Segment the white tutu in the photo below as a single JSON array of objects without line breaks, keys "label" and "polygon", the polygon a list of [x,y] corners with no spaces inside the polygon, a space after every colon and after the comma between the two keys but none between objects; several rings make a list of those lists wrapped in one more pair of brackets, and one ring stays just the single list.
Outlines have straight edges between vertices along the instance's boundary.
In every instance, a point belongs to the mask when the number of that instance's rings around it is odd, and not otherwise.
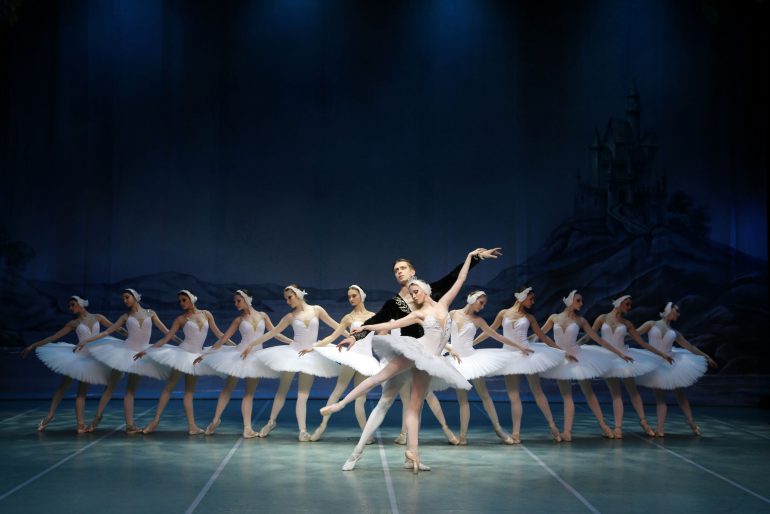
[{"label": "white tutu", "polygon": [[342,365],[350,367],[362,375],[366,376],[370,376],[374,375],[381,370],[383,366],[374,356],[345,349],[339,351],[337,345],[329,345],[315,348],[314,352],[318,353],[325,358]]},{"label": "white tutu", "polygon": [[668,390],[686,387],[693,385],[700,377],[704,375],[707,369],[707,360],[702,356],[696,355],[686,350],[680,349],[672,349],[672,356],[674,359],[674,364],[669,364],[661,359],[659,359],[659,364],[653,371],[636,379],[638,385],[652,388]]},{"label": "white tutu", "polygon": [[664,360],[658,356],[648,351],[634,348],[626,348],[622,351],[634,359],[634,362],[627,362],[622,359],[617,358],[615,354],[603,347],[596,347],[614,359],[612,366],[603,376],[603,378],[632,378],[641,376],[651,372],[657,368],[659,363],[666,364]]},{"label": "white tutu", "polygon": [[200,353],[193,353],[177,346],[172,346],[166,345],[159,348],[150,348],[145,356],[160,364],[177,370],[188,375],[199,376],[208,376],[215,375],[226,379],[226,375],[219,373],[208,365],[205,361],[198,364],[193,364],[196,359],[202,354]]},{"label": "white tutu", "polygon": [[501,375],[527,375],[538,374],[554,368],[562,363],[565,358],[565,352],[542,343],[529,343],[527,346],[534,352],[530,355],[526,355],[518,349],[512,350],[505,346],[504,350],[508,355],[508,363],[500,372]]},{"label": "white tutu", "polygon": [[259,360],[257,356],[262,350],[256,350],[249,353],[245,360],[241,358],[242,349],[235,347],[222,347],[217,350],[209,352],[202,363],[195,366],[198,366],[204,363],[217,372],[233,377],[244,378],[277,378],[281,375],[267,366]]},{"label": "white tutu", "polygon": [[507,366],[510,360],[510,352],[502,349],[481,349],[474,351],[468,355],[460,357],[461,361],[459,364],[453,356],[445,357],[454,368],[468,381],[478,378],[499,375],[501,370]]},{"label": "white tutu", "polygon": [[77,353],[73,352],[75,345],[64,342],[56,342],[36,348],[36,353],[39,359],[50,369],[55,372],[85,383],[106,385],[111,372],[110,368],[97,360],[84,349]]},{"label": "white tutu", "polygon": [[620,358],[609,352],[603,352],[601,348],[594,346],[582,346],[575,356],[578,360],[578,362],[571,361],[566,358],[566,354],[563,354],[562,361],[559,365],[540,374],[541,377],[545,378],[561,380],[585,380],[604,376],[607,371],[615,364],[613,361]]},{"label": "white tutu", "polygon": [[431,354],[419,340],[408,336],[375,335],[373,339],[373,347],[376,353],[383,359],[390,361],[397,355],[401,355],[412,361],[416,367],[432,376],[431,390],[439,390],[451,387],[469,390],[471,385],[460,372],[439,355]]},{"label": "white tutu", "polygon": [[[129,348],[125,341],[110,337],[106,337],[89,344],[90,354],[96,359],[113,369],[127,373],[135,374],[161,380],[167,379],[170,373],[170,369],[157,363],[145,358],[139,359],[135,361],[133,357],[139,350]],[[147,344],[143,348],[145,351],[151,345]]]},{"label": "white tutu", "polygon": [[257,359],[262,363],[271,369],[278,372],[299,372],[315,376],[328,378],[338,376],[340,367],[337,363],[325,358],[314,351],[300,357],[297,349],[287,345],[281,345],[268,348],[257,352]]}]

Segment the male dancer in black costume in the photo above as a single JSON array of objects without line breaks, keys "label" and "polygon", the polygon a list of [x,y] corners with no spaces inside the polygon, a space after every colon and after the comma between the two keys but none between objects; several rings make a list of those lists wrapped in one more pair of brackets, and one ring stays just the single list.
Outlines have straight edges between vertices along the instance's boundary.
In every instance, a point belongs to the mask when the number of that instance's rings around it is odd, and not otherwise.
[{"label": "male dancer in black costume", "polygon": [[[402,373],[382,384],[382,395],[375,408],[370,414],[360,439],[353,452],[343,466],[342,470],[349,471],[354,469],[363,452],[365,446],[383,421],[386,414],[400,389],[411,377],[411,373]],[[394,275],[401,288],[398,294],[388,300],[377,313],[364,323],[368,325],[400,319],[410,314],[414,306],[408,290],[408,284],[411,278],[415,276],[416,272],[411,262],[406,259],[398,259],[394,264]],[[455,282],[462,267],[461,263],[446,276],[439,280],[430,284],[432,291],[431,297],[435,300],[440,299]],[[490,258],[494,259],[501,255],[500,248],[493,248],[482,252],[472,260],[471,267],[475,266],[479,261]],[[356,341],[366,337],[368,332],[361,331],[343,340],[338,346],[339,350],[352,347]],[[423,329],[418,323],[401,329],[401,335],[417,338],[423,336]],[[420,464],[420,470],[431,470],[428,466]],[[409,466],[409,462],[404,465]]]}]

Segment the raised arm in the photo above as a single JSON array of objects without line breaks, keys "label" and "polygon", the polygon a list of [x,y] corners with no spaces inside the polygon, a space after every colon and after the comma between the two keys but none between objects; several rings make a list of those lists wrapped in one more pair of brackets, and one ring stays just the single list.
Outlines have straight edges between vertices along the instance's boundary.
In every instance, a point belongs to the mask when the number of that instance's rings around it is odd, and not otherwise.
[{"label": "raised arm", "polygon": [[640,346],[646,350],[653,353],[657,355],[668,362],[669,364],[673,364],[673,358],[658,350],[654,347],[642,339],[639,333],[630,321],[624,319],[623,322],[627,328],[629,336]]},{"label": "raised arm", "polygon": [[599,336],[591,327],[585,319],[581,317],[578,321],[578,325],[582,328],[589,337],[596,342],[619,357],[628,362],[633,362],[633,358],[632,358],[619,350]]},{"label": "raised arm", "polygon": [[474,256],[477,256],[484,249],[478,248],[468,254],[462,266],[454,283],[446,293],[437,301],[448,309],[453,300],[455,299],[467,277],[471,262]]},{"label": "raised arm", "polygon": [[[378,312],[365,321],[365,325],[369,325],[383,323],[398,318],[401,311],[396,302],[396,298],[391,298],[385,302]],[[338,346],[340,350],[344,347],[353,345],[357,341],[366,337],[369,331],[356,331],[356,332],[341,342]]]},{"label": "raised arm", "polygon": [[80,342],[73,351],[77,351],[81,350],[84,346],[94,341],[98,340],[107,336],[113,333],[118,330],[126,323],[128,316],[127,312],[121,316],[116,322],[111,325],[104,331],[96,335],[86,339]]},{"label": "raised arm", "polygon": [[264,334],[262,336],[251,342],[241,354],[241,358],[245,359],[248,355],[253,347],[263,343],[280,333],[288,327],[292,321],[294,316],[293,313],[289,313],[281,319],[278,325]]},{"label": "raised arm", "polygon": [[[502,325],[503,320],[505,313],[505,308],[498,313],[490,327],[491,331],[497,331]],[[482,331],[482,333],[474,339],[473,344],[474,346],[484,341],[489,337],[486,333]]]},{"label": "raised arm", "polygon": [[[464,264],[465,263],[461,263],[448,274],[440,279],[430,283],[432,291],[432,299],[437,300],[443,296],[451,287],[455,282]],[[481,260],[494,259],[502,255],[499,247],[497,248],[487,249],[483,249],[478,255],[473,257],[470,267],[471,269],[478,264]]]},{"label": "raised arm", "polygon": [[77,325],[77,321],[74,320],[69,322],[57,332],[52,335],[27,346],[20,354],[22,358],[26,358],[30,352],[55,340],[59,339],[73,331]]},{"label": "raised arm", "polygon": [[677,331],[677,336],[675,340],[678,345],[692,353],[703,357],[708,361],[708,366],[714,369],[718,367],[718,364],[707,354],[696,347],[685,338]]},{"label": "raised arm", "polygon": [[[506,345],[512,346],[520,350],[525,355],[533,354],[533,350],[514,342],[509,339],[504,337],[497,332],[491,329],[484,319],[479,316],[474,316],[473,321],[475,326],[481,330],[483,334],[496,340]],[[474,345],[477,343],[474,339]]]}]

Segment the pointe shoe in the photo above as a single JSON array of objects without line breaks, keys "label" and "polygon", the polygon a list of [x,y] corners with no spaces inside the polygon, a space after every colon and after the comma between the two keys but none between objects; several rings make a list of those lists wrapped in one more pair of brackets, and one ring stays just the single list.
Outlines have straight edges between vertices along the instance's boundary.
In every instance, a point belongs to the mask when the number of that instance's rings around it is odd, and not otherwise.
[{"label": "pointe shoe", "polygon": [[56,416],[50,415],[48,415],[42,419],[39,423],[37,429],[38,432],[43,432],[50,423],[54,418]]},{"label": "pointe shoe", "polygon": [[690,427],[692,431],[695,436],[700,436],[701,434],[701,430],[699,426],[694,422],[687,422]]},{"label": "pointe shoe", "polygon": [[520,434],[515,432],[511,434],[512,445],[513,444],[520,444],[521,442]]},{"label": "pointe shoe", "polygon": [[654,437],[658,438],[662,438],[666,436],[665,435],[664,431],[658,431],[656,430],[654,434]]},{"label": "pointe shoe", "polygon": [[276,427],[277,423],[273,420],[269,420],[261,429],[257,435],[261,438],[267,437],[270,432]]},{"label": "pointe shoe", "polygon": [[340,411],[343,408],[337,403],[330,405],[324,407],[320,409],[320,414],[323,416],[328,416]]},{"label": "pointe shoe", "polygon": [[462,434],[459,436],[458,445],[459,446],[466,446],[467,444],[467,435]]},{"label": "pointe shoe", "polygon": [[563,432],[560,437],[562,442],[572,442],[572,436],[571,432]]},{"label": "pointe shoe", "polygon": [[206,427],[205,431],[205,435],[213,435],[218,427],[221,423],[221,419],[216,419],[218,420],[212,420],[212,422]]},{"label": "pointe shoe", "polygon": [[242,436],[245,439],[247,439],[259,437],[259,434],[256,432],[250,427],[246,428],[244,428]]},{"label": "pointe shoe", "polygon": [[95,431],[102,419],[103,415],[101,414],[97,414],[94,418],[90,425],[89,424],[86,428],[86,432],[90,433]]},{"label": "pointe shoe", "polygon": [[154,432],[159,424],[159,420],[153,420],[143,429],[140,431],[144,434],[150,434]]},{"label": "pointe shoe", "polygon": [[563,438],[558,429],[555,425],[550,425],[549,428],[550,434],[553,440],[558,443],[562,442]]},{"label": "pointe shoe", "polygon": [[394,439],[394,443],[400,445],[405,445],[407,441],[407,436],[405,432],[401,432],[398,437]]},{"label": "pointe shoe", "polygon": [[494,429],[497,436],[501,439],[504,444],[510,445],[514,444],[514,441],[512,437],[503,431],[502,427],[499,426]]},{"label": "pointe shoe", "polygon": [[613,439],[614,439],[614,435],[613,432],[606,423],[600,423],[600,429],[604,438]]},{"label": "pointe shoe", "polygon": [[413,471],[413,474],[418,474],[420,470],[419,467],[420,462],[419,459],[419,453],[415,450],[406,450],[405,454],[405,458],[409,461],[410,466]]},{"label": "pointe shoe", "polygon": [[125,430],[127,434],[134,434],[143,433],[143,429],[138,427],[134,425],[126,425],[126,426]]},{"label": "pointe shoe", "polygon": [[326,429],[319,426],[313,433],[310,437],[310,441],[312,442],[316,442],[320,440],[325,430]]},{"label": "pointe shoe", "polygon": [[348,458],[342,467],[342,471],[351,471],[355,468],[358,461],[361,457],[362,453],[353,452]]},{"label": "pointe shoe", "polygon": [[77,430],[77,434],[84,434],[88,432],[88,427],[84,424],[78,424],[77,427],[76,432]]},{"label": "pointe shoe", "polygon": [[[420,462],[418,468],[419,466],[419,471],[431,471],[431,467]],[[404,469],[413,469],[413,465],[411,461],[407,459],[406,459],[403,466]]]},{"label": "pointe shoe", "polygon": [[613,430],[613,435],[614,439],[622,439],[623,437],[623,432],[621,427],[615,427]]},{"label": "pointe shoe", "polygon": [[310,442],[311,438],[310,434],[306,431],[303,431],[299,433],[298,437],[298,441],[301,442]]},{"label": "pointe shoe", "polygon": [[205,434],[205,430],[197,426],[195,426],[188,429],[188,435],[200,435]]},{"label": "pointe shoe", "polygon": [[365,444],[368,445],[374,444],[376,441],[377,440],[373,437],[370,437],[366,442]]},{"label": "pointe shoe", "polygon": [[449,444],[454,445],[459,445],[459,440],[447,425],[443,425],[442,429],[447,439]]},{"label": "pointe shoe", "polygon": [[654,437],[655,433],[649,425],[646,419],[640,419],[639,423],[643,430],[646,435],[650,437]]}]

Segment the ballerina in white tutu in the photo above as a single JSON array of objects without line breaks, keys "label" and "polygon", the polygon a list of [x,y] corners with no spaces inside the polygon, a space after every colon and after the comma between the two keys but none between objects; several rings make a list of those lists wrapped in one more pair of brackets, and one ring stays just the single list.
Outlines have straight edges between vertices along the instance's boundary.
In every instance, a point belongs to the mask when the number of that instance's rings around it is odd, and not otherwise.
[{"label": "ballerina in white tutu", "polygon": [[335,331],[338,327],[338,323],[332,319],[323,307],[316,305],[308,305],[304,299],[307,293],[295,283],[284,288],[284,300],[293,310],[281,319],[277,326],[249,344],[241,353],[242,359],[247,359],[253,349],[279,334],[291,325],[295,335],[288,345],[276,346],[259,351],[257,357],[258,361],[280,374],[280,380],[268,422],[259,432],[259,437],[266,437],[277,426],[277,418],[284,405],[294,375],[298,372],[298,388],[295,412],[299,430],[298,441],[303,442],[310,442],[310,435],[307,430],[306,419],[306,411],[309,394],[315,377],[336,377],[339,373],[340,365],[325,358],[314,352],[300,357],[300,351],[311,348],[318,340],[319,321],[323,321]]},{"label": "ballerina in white tutu", "polygon": [[[657,424],[654,436],[662,438],[665,434],[665,424],[667,413],[665,394],[666,390],[673,390],[678,403],[694,435],[701,435],[701,430],[693,419],[692,410],[684,390],[696,382],[706,372],[707,367],[716,368],[717,364],[711,357],[694,346],[677,331],[671,328],[671,323],[679,319],[680,313],[678,306],[669,301],[660,313],[661,319],[644,323],[638,330],[640,334],[648,334],[649,344],[674,360],[672,364],[660,362],[655,370],[637,379],[637,384],[654,389],[657,407]],[[674,341],[683,349],[672,349]]]},{"label": "ballerina in white tutu", "polygon": [[[583,304],[582,295],[574,289],[563,301],[565,308],[561,313],[551,315],[543,326],[543,332],[553,331],[556,344],[565,351],[569,358],[564,359],[561,364],[542,373],[540,377],[556,379],[564,404],[564,427],[561,436],[563,441],[571,442],[575,408],[572,393],[572,380],[577,380],[589,407],[595,416],[605,437],[614,438],[613,432],[605,422],[601,408],[590,384],[590,379],[601,377],[615,365],[615,359],[619,358],[631,363],[634,359],[601,338],[578,312]],[[590,338],[614,354],[612,355],[595,346],[581,346],[576,342],[581,328]]]},{"label": "ballerina in white tutu", "polygon": [[[82,341],[75,349],[80,352],[85,351],[86,345],[94,357],[112,369],[111,381],[117,381],[122,373],[128,374],[123,403],[126,426],[126,432],[130,434],[142,432],[134,423],[134,397],[141,376],[163,380],[169,376],[169,369],[154,362],[135,362],[133,358],[136,352],[148,348],[153,325],[166,335],[169,330],[152,310],[143,308],[140,303],[141,294],[134,289],[129,288],[122,291],[121,298],[128,311],[103,332]],[[99,424],[110,397],[105,391],[100,400],[95,417],[87,431],[94,431]],[[115,332],[124,328],[129,335],[125,341],[109,336]]]},{"label": "ballerina in white tutu", "polygon": [[[327,401],[327,405],[335,403],[340,397],[353,379],[356,386],[366,377],[376,374],[381,368],[379,360],[373,355],[371,343],[374,334],[370,333],[367,337],[359,341],[351,351],[341,352],[331,343],[342,335],[348,336],[347,330],[360,327],[375,313],[366,310],[365,303],[366,294],[360,286],[352,284],[347,291],[348,300],[353,309],[343,317],[337,328],[332,334],[318,342],[311,347],[300,352],[302,356],[314,351],[326,358],[341,365],[340,370],[335,387]],[[366,415],[365,408],[366,396],[355,399],[355,416],[362,430],[366,423]],[[318,441],[326,430],[331,414],[324,416],[321,423],[310,437],[310,441]]]},{"label": "ballerina in white tutu", "polygon": [[71,332],[75,332],[80,342],[99,332],[100,324],[109,327],[112,323],[101,314],[93,314],[87,311],[88,301],[78,296],[71,296],[68,302],[68,309],[76,317],[54,334],[30,345],[21,352],[21,357],[25,358],[34,350],[42,362],[53,371],[62,375],[62,379],[52,398],[48,413],[38,424],[37,430],[42,432],[54,418],[58,406],[63,398],[73,379],[78,381],[75,409],[78,434],[87,432],[84,415],[86,397],[89,384],[107,385],[104,395],[111,397],[116,380],[110,380],[111,369],[95,359],[88,351],[73,352],[75,345],[64,342],[55,342]]},{"label": "ballerina in white tutu", "polygon": [[344,406],[392,377],[407,372],[412,372],[412,386],[407,414],[407,450],[404,454],[416,474],[420,469],[418,442],[419,420],[421,408],[432,381],[434,389],[453,387],[469,390],[472,385],[453,367],[441,355],[448,341],[450,327],[452,322],[448,312],[448,307],[457,295],[468,274],[472,258],[480,254],[484,249],[477,249],[468,254],[454,284],[437,302],[431,299],[431,286],[422,280],[411,278],[408,289],[412,299],[419,309],[396,321],[362,326],[352,332],[373,331],[385,331],[417,324],[421,324],[425,334],[418,339],[406,336],[374,335],[373,348],[387,363],[381,371],[363,381],[339,402],[322,408],[320,414],[325,415],[341,410]]},{"label": "ballerina in white tutu", "polygon": [[[235,307],[242,313],[231,324],[227,331],[209,350],[194,361],[194,365],[199,365],[205,357],[206,364],[214,370],[227,376],[224,389],[220,393],[213,418],[205,431],[206,436],[214,434],[221,421],[221,416],[230,400],[232,392],[239,379],[245,379],[245,389],[241,404],[241,409],[243,420],[243,438],[251,438],[259,436],[252,428],[252,414],[253,398],[260,378],[278,378],[279,374],[257,360],[258,351],[252,352],[247,360],[241,359],[241,352],[253,341],[262,335],[266,330],[271,330],[275,327],[267,314],[253,309],[252,304],[253,298],[248,290],[240,289],[235,292],[233,299]],[[229,346],[222,348],[226,341],[230,339],[236,331],[240,331],[241,339],[236,347]],[[288,344],[291,340],[280,334],[275,337]]]},{"label": "ballerina in white tutu", "polygon": [[[478,329],[486,336],[494,339],[521,352],[525,357],[533,354],[532,350],[500,335],[491,329],[484,319],[477,314],[487,305],[487,294],[483,291],[473,291],[467,295],[465,309],[450,311],[452,323],[449,347],[458,355],[461,360],[452,359],[448,360],[466,379],[472,382],[475,389],[498,437],[506,444],[513,444],[517,442],[502,429],[493,401],[487,389],[484,377],[499,375],[508,364],[510,359],[510,352],[502,349],[474,349],[474,337]],[[467,390],[457,388],[456,392],[460,409],[460,428],[459,445],[466,445],[470,416],[470,408]]]},{"label": "ballerina in white tutu", "polygon": [[[611,312],[597,316],[592,328],[601,334],[602,338],[611,343],[615,348],[628,354],[634,358],[634,362],[628,362],[615,359],[614,364],[603,376],[610,392],[612,399],[615,425],[613,429],[614,438],[623,438],[622,425],[624,410],[621,386],[621,380],[629,395],[631,403],[639,418],[639,423],[646,435],[651,436],[655,434],[646,419],[642,399],[636,386],[635,377],[643,375],[658,367],[661,359],[671,364],[673,359],[659,350],[650,345],[642,339],[632,323],[624,317],[631,309],[632,303],[631,295],[624,295],[612,301],[613,307]],[[625,343],[625,336],[629,336],[645,350],[628,348]]]},{"label": "ballerina in white tutu", "polygon": [[[517,444],[521,442],[520,432],[523,413],[520,391],[520,377],[525,376],[538,407],[547,421],[551,436],[557,442],[561,442],[561,436],[555,422],[546,396],[542,389],[538,374],[556,366],[564,360],[564,352],[558,348],[555,342],[544,333],[535,319],[528,311],[532,308],[535,302],[535,294],[532,287],[522,287],[514,295],[515,301],[512,307],[500,311],[491,326],[492,331],[503,327],[503,336],[520,346],[528,349],[532,354],[528,357],[515,347],[509,346],[502,347],[508,352],[509,358],[508,365],[499,373],[505,376],[506,389],[511,406],[512,426],[511,440]],[[529,343],[527,337],[530,326],[538,338],[546,343]],[[474,340],[474,345],[486,339],[487,335],[481,334]]]},{"label": "ballerina in white tutu", "polygon": [[[205,364],[194,365],[194,361],[202,355],[202,349],[209,329],[220,339],[223,335],[210,312],[196,308],[197,298],[190,290],[182,289],[177,295],[178,303],[184,313],[176,318],[169,332],[150,347],[135,354],[133,358],[138,362],[146,356],[152,361],[170,368],[170,374],[159,399],[154,418],[142,431],[145,435],[155,431],[171,396],[173,390],[180,378],[184,376],[185,386],[183,398],[183,405],[188,425],[188,434],[194,436],[205,432],[195,423],[193,401],[196,382],[200,376],[218,374]],[[180,329],[184,332],[184,340],[177,346],[164,346]]]}]

